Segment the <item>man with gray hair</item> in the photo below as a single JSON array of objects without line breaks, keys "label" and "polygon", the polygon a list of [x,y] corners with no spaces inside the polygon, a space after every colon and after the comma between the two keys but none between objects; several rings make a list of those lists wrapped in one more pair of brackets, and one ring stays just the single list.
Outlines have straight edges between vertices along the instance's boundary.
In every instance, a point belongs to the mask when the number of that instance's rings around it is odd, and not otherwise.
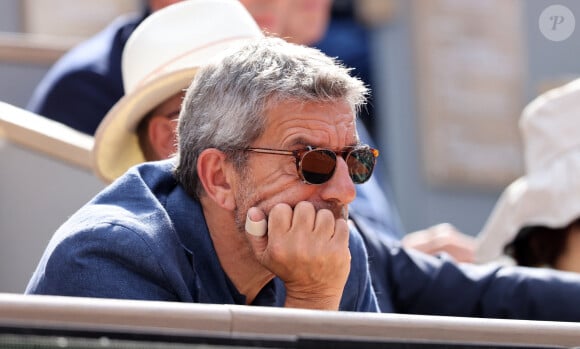
[{"label": "man with gray hair", "polygon": [[[371,177],[378,151],[358,143],[354,112],[365,100],[366,88],[344,68],[315,49],[289,44],[279,39],[267,38],[251,42],[199,70],[186,95],[179,122],[179,146],[177,159],[142,164],[129,170],[70,218],[54,235],[28,286],[26,293],[229,304],[246,304],[357,311],[377,311],[377,295],[381,312],[441,315],[514,318],[541,320],[580,321],[576,298],[580,291],[580,278],[577,274],[533,269],[467,265],[405,249],[367,226],[355,213],[347,223],[348,205],[355,197],[354,184],[363,183]],[[374,288],[369,276],[365,246],[368,252]]]},{"label": "man with gray hair", "polygon": [[280,39],[266,38],[251,42],[199,70],[185,97],[178,128],[179,147],[177,159],[138,165],[118,179],[77,212],[56,232],[27,288],[27,293],[229,304],[249,304],[352,311],[378,311],[369,273],[366,253],[360,235],[347,224],[348,205],[355,197],[355,184],[364,183],[372,174],[378,151],[359,143],[355,125],[355,112],[365,100],[367,90],[361,81],[350,76],[348,70],[315,49],[289,44]]}]

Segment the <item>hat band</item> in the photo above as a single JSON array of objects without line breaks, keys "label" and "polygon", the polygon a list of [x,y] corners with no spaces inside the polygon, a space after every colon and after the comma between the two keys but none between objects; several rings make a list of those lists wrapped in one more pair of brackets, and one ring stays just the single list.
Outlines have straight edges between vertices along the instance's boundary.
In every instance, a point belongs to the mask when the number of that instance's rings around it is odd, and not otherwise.
[{"label": "hat band", "polygon": [[250,36],[238,36],[211,42],[207,44],[185,52],[181,54],[161,65],[146,75],[134,86],[133,90],[138,89],[148,81],[155,78],[155,76],[162,74],[169,67],[176,65],[176,63],[189,57],[194,53],[200,51],[204,50],[211,47],[229,42],[255,38],[256,37]]}]

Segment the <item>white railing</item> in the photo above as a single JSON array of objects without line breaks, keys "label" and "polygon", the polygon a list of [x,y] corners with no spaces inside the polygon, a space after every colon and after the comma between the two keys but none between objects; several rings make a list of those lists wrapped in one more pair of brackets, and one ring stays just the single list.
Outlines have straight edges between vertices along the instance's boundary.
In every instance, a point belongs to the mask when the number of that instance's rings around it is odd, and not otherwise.
[{"label": "white railing", "polygon": [[93,137],[82,133],[57,122],[3,102],[0,102],[0,136],[13,142],[57,159],[71,163],[87,170],[91,170],[91,157],[90,153],[93,145]]},{"label": "white railing", "polygon": [[229,305],[221,305],[144,301],[0,294],[0,328],[24,328],[40,330],[89,332],[96,333],[116,333],[146,335],[195,337],[208,336],[236,339],[245,338],[280,341],[292,341],[314,339],[339,341],[344,340],[380,343],[422,343],[460,345],[501,345],[537,347],[555,346],[572,347],[580,345],[580,324],[574,323],[468,318],[391,314],[339,312]]},{"label": "white railing", "polygon": [[79,38],[60,37],[47,35],[29,34],[22,33],[0,32],[0,62],[30,63],[33,64],[52,65],[59,58],[76,44],[80,42]]}]

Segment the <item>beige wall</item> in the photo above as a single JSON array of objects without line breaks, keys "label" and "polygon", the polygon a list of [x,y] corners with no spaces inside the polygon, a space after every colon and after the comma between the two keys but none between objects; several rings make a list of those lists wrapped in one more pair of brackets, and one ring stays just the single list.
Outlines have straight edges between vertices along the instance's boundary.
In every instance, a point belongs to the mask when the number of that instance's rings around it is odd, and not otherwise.
[{"label": "beige wall", "polygon": [[23,292],[28,281],[42,253],[54,231],[75,211],[95,194],[104,186],[90,171],[90,151],[93,141],[91,137],[56,122],[25,111],[21,109],[0,101],[0,158],[2,162],[0,169],[0,292]]},{"label": "beige wall", "polygon": [[102,183],[90,172],[0,138],[0,158],[2,162],[0,169],[0,292],[22,292],[39,260],[42,253],[54,231],[75,211],[103,187]]},{"label": "beige wall", "polygon": [[23,24],[22,31],[26,33],[61,36],[75,36],[86,37],[95,33],[105,26],[116,17],[122,14],[137,11],[140,5],[140,1],[136,0],[101,0],[97,1],[59,0],[22,0],[22,7]]}]

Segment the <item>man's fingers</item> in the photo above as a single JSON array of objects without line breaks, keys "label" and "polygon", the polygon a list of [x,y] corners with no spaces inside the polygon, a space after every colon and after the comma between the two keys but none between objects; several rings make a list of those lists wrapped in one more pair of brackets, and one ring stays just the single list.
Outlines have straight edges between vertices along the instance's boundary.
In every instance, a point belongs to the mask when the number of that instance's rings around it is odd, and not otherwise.
[{"label": "man's fingers", "polygon": [[328,239],[330,239],[334,236],[335,232],[335,219],[334,215],[330,210],[326,209],[320,209],[316,214],[316,218],[314,230],[317,234],[326,234]]},{"label": "man's fingers", "polygon": [[292,220],[292,230],[299,231],[312,231],[315,226],[315,222],[317,218],[317,213],[315,208],[313,204],[309,202],[305,201],[301,201],[295,205]]},{"label": "man's fingers", "polygon": [[283,203],[277,203],[270,211],[268,217],[268,225],[270,228],[270,234],[272,233],[276,234],[285,233],[289,231],[292,224],[293,211],[291,207],[287,204]]},{"label": "man's fingers", "polygon": [[338,239],[336,240],[340,242],[344,242],[348,245],[348,241],[350,236],[349,229],[349,225],[345,219],[341,218],[340,218],[335,221],[335,232],[333,238]]}]

